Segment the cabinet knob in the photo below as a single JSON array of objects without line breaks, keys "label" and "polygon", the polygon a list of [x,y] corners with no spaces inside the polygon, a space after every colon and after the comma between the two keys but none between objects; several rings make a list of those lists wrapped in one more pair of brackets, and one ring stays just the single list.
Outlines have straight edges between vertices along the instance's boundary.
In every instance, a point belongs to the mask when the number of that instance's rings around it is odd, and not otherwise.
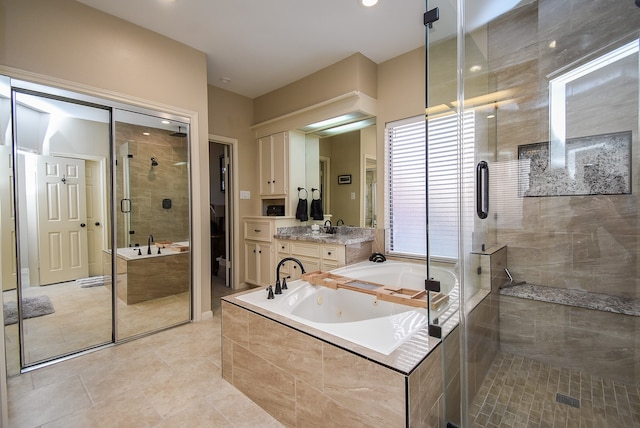
[{"label": "cabinet knob", "polygon": [[256,250],[253,250],[253,253],[256,253]]},{"label": "cabinet knob", "polygon": [[293,269],[297,269],[297,265],[293,265]]},{"label": "cabinet knob", "polygon": [[281,247],[284,251],[285,246],[281,246]]},{"label": "cabinet knob", "polygon": [[328,251],[328,255],[331,255],[333,253],[329,252]]},{"label": "cabinet knob", "polygon": [[259,253],[260,254],[261,254],[261,250],[257,252]]},{"label": "cabinet knob", "polygon": [[255,229],[254,232],[259,233],[262,231],[259,229]]}]

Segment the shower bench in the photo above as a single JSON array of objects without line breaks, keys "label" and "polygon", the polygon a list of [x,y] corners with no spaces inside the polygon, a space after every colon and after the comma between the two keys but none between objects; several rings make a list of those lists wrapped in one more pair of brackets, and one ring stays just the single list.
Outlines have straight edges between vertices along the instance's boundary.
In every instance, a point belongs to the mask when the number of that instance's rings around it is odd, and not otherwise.
[{"label": "shower bench", "polygon": [[640,299],[610,296],[582,291],[528,284],[522,284],[500,290],[500,344],[501,350],[557,366],[575,369],[628,384],[640,384],[640,369],[637,357],[640,353],[640,344],[635,338],[638,323],[640,319]]}]

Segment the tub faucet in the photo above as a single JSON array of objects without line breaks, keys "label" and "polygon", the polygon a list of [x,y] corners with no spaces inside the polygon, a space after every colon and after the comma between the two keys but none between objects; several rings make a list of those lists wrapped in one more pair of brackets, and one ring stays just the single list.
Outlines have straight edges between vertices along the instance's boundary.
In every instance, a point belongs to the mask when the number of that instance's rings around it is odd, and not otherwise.
[{"label": "tub faucet", "polygon": [[150,255],[152,254],[150,246],[152,242],[154,242],[153,234],[152,236],[151,233],[148,237],[148,247],[147,254]]},{"label": "tub faucet", "polygon": [[300,260],[292,257],[286,257],[281,260],[278,264],[276,270],[276,281],[274,294],[282,294],[282,288],[286,289],[286,279],[283,280],[284,288],[281,284],[280,279],[280,269],[283,264],[288,261],[292,261],[296,263],[300,266],[302,275],[306,273],[303,265]]}]

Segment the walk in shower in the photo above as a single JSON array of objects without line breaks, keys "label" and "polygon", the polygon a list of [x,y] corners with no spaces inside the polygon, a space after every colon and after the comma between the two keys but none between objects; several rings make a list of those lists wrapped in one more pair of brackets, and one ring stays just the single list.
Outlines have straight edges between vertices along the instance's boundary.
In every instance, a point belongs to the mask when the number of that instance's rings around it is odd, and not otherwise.
[{"label": "walk in shower", "polygon": [[[445,364],[446,385],[461,385],[447,389],[445,404],[446,420],[462,426],[596,426],[601,427],[640,426],[640,303],[638,190],[640,183],[639,130],[640,8],[634,1],[542,0],[499,2],[502,10],[490,10],[497,2],[458,1],[455,11],[427,0],[427,10],[440,6],[440,17],[427,32],[427,138],[431,146],[440,119],[454,116],[458,122],[457,155],[460,236],[458,258],[464,288],[460,328],[445,339],[445,349],[451,350]],[[448,13],[456,14],[457,36],[437,39],[438,25],[452,22]],[[456,342],[460,344],[461,365],[457,359]],[[514,277],[511,283],[505,269]]]}]

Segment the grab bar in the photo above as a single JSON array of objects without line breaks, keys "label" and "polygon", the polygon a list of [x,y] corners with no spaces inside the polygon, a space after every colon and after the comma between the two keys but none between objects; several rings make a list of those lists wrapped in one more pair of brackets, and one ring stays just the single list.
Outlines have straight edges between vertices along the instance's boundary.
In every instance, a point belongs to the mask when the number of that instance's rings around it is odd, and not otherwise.
[{"label": "grab bar", "polygon": [[489,169],[487,161],[480,161],[476,167],[476,213],[480,219],[485,219],[488,217],[489,207]]}]

